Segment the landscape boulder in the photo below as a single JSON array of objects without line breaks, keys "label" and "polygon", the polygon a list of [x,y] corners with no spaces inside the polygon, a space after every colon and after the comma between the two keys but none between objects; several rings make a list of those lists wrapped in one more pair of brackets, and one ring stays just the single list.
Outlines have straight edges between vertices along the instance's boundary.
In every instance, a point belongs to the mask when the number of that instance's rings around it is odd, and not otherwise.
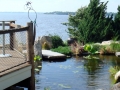
[{"label": "landscape boulder", "polygon": [[115,79],[116,82],[115,83],[112,87],[111,90],[120,90],[120,71],[118,71],[115,75],[114,79]]},{"label": "landscape boulder", "polygon": [[39,39],[42,46],[43,45],[46,43],[50,49],[51,47],[52,49],[52,41],[51,37],[47,36],[41,36],[43,37],[38,37],[38,41]]}]

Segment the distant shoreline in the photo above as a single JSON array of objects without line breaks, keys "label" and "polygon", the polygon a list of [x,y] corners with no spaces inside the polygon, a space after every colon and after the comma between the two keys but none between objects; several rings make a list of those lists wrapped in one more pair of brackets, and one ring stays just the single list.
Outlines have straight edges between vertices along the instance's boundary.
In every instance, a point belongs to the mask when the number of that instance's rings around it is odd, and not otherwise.
[{"label": "distant shoreline", "polygon": [[60,11],[57,11],[53,12],[47,12],[43,14],[49,14],[62,15],[75,15],[76,12],[64,12]]}]

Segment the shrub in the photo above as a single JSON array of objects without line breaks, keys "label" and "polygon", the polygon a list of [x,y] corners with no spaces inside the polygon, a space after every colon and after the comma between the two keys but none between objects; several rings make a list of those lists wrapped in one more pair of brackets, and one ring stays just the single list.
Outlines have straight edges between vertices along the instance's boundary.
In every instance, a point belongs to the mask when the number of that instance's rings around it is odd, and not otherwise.
[{"label": "shrub", "polygon": [[69,56],[70,54],[71,56],[71,52],[70,47],[66,46],[65,47],[61,46],[60,46],[57,48],[51,49],[52,51],[61,53]]},{"label": "shrub", "polygon": [[118,66],[113,66],[115,67],[111,66],[109,69],[110,74],[111,76],[115,76],[115,75],[120,69],[120,67]]},{"label": "shrub", "polygon": [[99,51],[101,47],[101,45],[97,44],[92,44],[95,50],[95,51]]},{"label": "shrub", "polygon": [[101,46],[100,50],[100,54],[115,54],[114,48],[113,50],[110,45],[104,45],[102,46]]},{"label": "shrub", "polygon": [[52,48],[56,48],[60,46],[64,46],[63,41],[60,37],[61,36],[55,35],[48,35],[51,37],[52,41]]}]

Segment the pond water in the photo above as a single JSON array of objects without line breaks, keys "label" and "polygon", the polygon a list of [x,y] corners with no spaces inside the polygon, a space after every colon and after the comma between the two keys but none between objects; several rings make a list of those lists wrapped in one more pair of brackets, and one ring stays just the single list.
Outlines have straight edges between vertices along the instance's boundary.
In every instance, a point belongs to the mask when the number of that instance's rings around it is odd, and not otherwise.
[{"label": "pond water", "polygon": [[47,90],[82,90],[110,90],[113,84],[113,78],[110,77],[110,75],[109,70],[111,66],[115,66],[120,64],[120,58],[119,58],[115,56],[110,56],[100,55],[97,57],[100,57],[100,61],[99,63],[89,62],[81,57],[75,57],[69,58],[65,61],[59,62],[54,62],[42,61],[42,68],[38,74],[36,74],[36,81],[37,79],[36,86],[36,90],[44,90],[44,88],[47,88]]}]

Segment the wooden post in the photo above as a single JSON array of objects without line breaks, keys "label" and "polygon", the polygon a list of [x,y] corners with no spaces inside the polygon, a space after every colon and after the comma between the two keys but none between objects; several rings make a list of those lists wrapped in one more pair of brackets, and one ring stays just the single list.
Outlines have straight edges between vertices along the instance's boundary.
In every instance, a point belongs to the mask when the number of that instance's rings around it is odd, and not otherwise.
[{"label": "wooden post", "polygon": [[33,46],[34,48],[33,41],[33,23],[31,22],[27,24],[29,27],[28,31],[27,32],[27,59],[32,66],[31,72],[30,85],[30,89],[28,90],[35,90],[35,81],[34,68],[34,51]]},{"label": "wooden post", "polygon": [[[15,46],[14,47],[15,41],[15,33],[11,32],[13,33],[10,33],[10,50],[13,50]],[[15,21],[11,21],[13,22],[10,22],[10,24],[13,23],[15,23]],[[11,29],[14,28],[10,26],[9,28]]]}]

